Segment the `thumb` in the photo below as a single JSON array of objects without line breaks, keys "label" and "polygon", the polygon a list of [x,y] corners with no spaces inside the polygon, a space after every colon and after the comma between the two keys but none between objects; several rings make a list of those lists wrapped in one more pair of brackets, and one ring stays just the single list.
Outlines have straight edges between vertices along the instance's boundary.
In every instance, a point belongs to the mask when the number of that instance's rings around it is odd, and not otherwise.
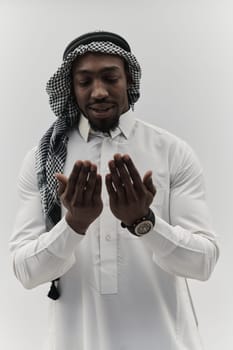
[{"label": "thumb", "polygon": [[152,173],[153,172],[149,171],[144,175],[143,182],[143,183],[149,192],[154,196],[155,196],[156,192],[156,188],[154,184],[153,183],[152,177]]},{"label": "thumb", "polygon": [[55,173],[54,175],[55,177],[58,181],[58,195],[60,196],[64,193],[68,180],[66,176],[64,174],[60,173]]}]

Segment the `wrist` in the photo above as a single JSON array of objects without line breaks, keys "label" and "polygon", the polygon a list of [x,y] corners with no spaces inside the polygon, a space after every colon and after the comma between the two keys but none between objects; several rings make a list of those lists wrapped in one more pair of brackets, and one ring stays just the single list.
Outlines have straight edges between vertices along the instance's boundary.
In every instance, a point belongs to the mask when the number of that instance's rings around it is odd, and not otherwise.
[{"label": "wrist", "polygon": [[129,225],[125,224],[126,223],[121,222],[121,226],[124,228],[127,228],[129,232],[139,237],[143,236],[145,234],[149,233],[153,228],[155,224],[155,216],[152,210],[149,207],[149,211],[148,214],[135,221],[133,224]]},{"label": "wrist", "polygon": [[73,218],[68,212],[65,217],[65,219],[68,225],[77,233],[82,235],[86,235],[85,234],[87,230],[89,225],[82,223],[81,223],[74,219]]}]

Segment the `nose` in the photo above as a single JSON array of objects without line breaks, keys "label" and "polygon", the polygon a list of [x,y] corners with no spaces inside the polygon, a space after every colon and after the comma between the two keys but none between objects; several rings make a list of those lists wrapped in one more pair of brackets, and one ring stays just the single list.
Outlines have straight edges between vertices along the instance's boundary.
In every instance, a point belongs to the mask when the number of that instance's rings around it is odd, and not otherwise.
[{"label": "nose", "polygon": [[94,99],[103,99],[109,96],[108,91],[104,83],[100,81],[95,81],[93,85],[92,91],[91,93],[91,97]]}]

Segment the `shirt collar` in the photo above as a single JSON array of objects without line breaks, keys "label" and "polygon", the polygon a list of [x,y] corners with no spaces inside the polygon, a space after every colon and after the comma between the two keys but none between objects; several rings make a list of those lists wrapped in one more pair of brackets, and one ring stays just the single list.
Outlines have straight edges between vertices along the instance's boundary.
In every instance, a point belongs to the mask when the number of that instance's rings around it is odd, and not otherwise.
[{"label": "shirt collar", "polygon": [[[110,131],[110,135],[112,139],[121,134],[127,139],[128,139],[131,131],[132,130],[135,123],[135,118],[134,114],[132,110],[129,110],[120,116],[119,125],[114,131]],[[95,135],[95,134],[103,137],[106,136],[105,133],[93,131],[89,125],[87,118],[82,115],[81,114],[78,127],[80,134],[85,141],[88,142],[88,139],[90,134]]]}]

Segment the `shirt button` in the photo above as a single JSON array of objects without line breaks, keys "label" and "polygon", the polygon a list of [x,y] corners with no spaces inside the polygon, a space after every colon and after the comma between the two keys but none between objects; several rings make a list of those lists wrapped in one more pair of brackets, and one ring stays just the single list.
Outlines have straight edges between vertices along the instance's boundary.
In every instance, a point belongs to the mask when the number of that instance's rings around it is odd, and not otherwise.
[{"label": "shirt button", "polygon": [[106,235],[105,237],[106,241],[110,241],[111,240],[111,236],[110,235]]}]

